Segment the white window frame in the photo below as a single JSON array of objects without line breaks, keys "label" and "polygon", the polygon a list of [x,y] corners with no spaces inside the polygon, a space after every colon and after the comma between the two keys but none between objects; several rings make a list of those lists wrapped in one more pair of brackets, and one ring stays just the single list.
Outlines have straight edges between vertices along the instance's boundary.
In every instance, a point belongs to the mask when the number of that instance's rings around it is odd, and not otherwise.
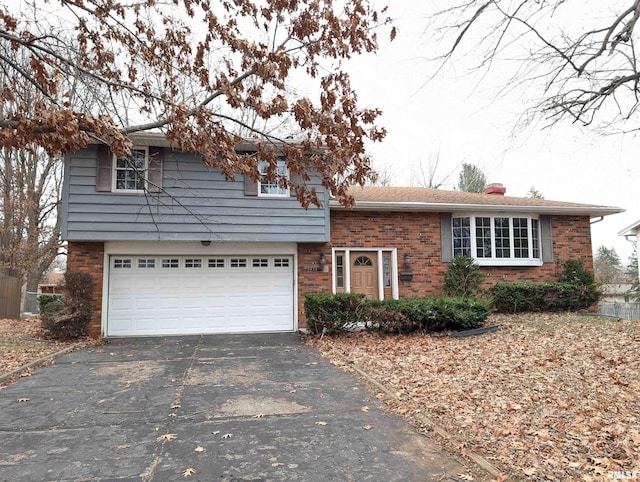
[{"label": "white window frame", "polygon": [[352,247],[332,247],[332,293],[337,294],[337,280],[336,259],[337,253],[343,254],[343,263],[344,293],[350,293],[351,252],[368,252],[374,254],[377,259],[377,266],[378,292],[380,301],[384,299],[384,283],[383,260],[383,253],[388,251],[391,255],[391,262],[390,271],[391,279],[392,299],[399,299],[397,252],[397,248],[374,248]]},{"label": "white window frame", "polygon": [[258,166],[260,174],[260,178],[258,182],[258,197],[279,197],[283,198],[290,197],[290,189],[287,187],[286,189],[279,186],[278,181],[283,178],[289,180],[289,172],[285,158],[278,158],[277,163],[276,172],[278,177],[272,181],[265,180],[265,184],[267,184],[273,189],[277,189],[278,192],[274,193],[262,193],[263,181],[263,176],[266,176],[266,171],[269,163],[265,161],[260,162]]},{"label": "white window frame", "polygon": [[[463,218],[470,218],[470,245],[471,257],[481,266],[542,266],[542,240],[541,225],[539,217],[528,214],[507,213],[457,213],[452,215],[451,222],[451,243],[452,255],[456,257],[454,245],[455,241],[453,222],[454,224],[454,219]],[[476,218],[490,218],[491,246],[491,257],[478,257],[476,252],[477,248],[476,243]],[[513,218],[527,218],[528,244],[529,257],[524,258],[515,257]],[[495,229],[495,218],[509,218],[509,241],[510,257],[499,258],[496,256]],[[538,258],[533,257],[534,245],[532,220],[538,221],[538,237],[537,241],[538,251]]]},{"label": "white window frame", "polygon": [[[149,151],[148,147],[142,146],[135,146],[130,150],[135,151],[144,151],[144,167],[142,172],[138,174],[142,177],[143,185],[143,189],[135,189],[117,188],[117,175],[118,171],[124,168],[117,168],[117,162],[119,158],[114,154],[112,164],[112,192],[129,193],[137,193],[144,192],[147,188],[147,181],[149,165]],[[134,172],[136,170],[130,169]]]}]

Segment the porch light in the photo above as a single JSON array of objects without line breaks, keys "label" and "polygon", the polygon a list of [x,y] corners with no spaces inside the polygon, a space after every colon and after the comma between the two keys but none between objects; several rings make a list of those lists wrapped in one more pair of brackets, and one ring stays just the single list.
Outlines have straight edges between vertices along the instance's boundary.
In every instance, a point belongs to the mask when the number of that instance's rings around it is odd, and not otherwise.
[{"label": "porch light", "polygon": [[322,269],[323,267],[323,270],[327,263],[327,260],[325,254],[321,254],[319,259],[319,263],[321,267]]},{"label": "porch light", "polygon": [[410,269],[411,265],[411,259],[409,254],[407,253],[405,253],[403,258],[404,258],[405,269],[408,270]]}]

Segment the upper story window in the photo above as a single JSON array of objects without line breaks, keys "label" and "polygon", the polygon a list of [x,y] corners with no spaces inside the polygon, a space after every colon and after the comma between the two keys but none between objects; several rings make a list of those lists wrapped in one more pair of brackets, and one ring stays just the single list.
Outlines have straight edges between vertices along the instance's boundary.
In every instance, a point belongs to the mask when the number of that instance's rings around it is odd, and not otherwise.
[{"label": "upper story window", "polygon": [[147,148],[133,148],[128,156],[124,158],[119,158],[115,157],[114,168],[114,185],[115,191],[143,191],[145,187],[146,172],[148,168],[148,152]]},{"label": "upper story window", "polygon": [[453,216],[452,221],[453,256],[459,256],[464,255],[473,257],[480,265],[542,265],[540,245],[540,222],[538,218],[527,216]]},{"label": "upper story window", "polygon": [[259,182],[258,191],[258,196],[275,197],[288,197],[290,194],[288,188],[281,187],[279,183],[281,179],[288,179],[289,175],[285,159],[279,158],[277,161],[277,166],[275,170],[276,178],[272,179],[267,179],[267,172],[269,164],[268,162],[259,162],[259,168],[261,177]]}]

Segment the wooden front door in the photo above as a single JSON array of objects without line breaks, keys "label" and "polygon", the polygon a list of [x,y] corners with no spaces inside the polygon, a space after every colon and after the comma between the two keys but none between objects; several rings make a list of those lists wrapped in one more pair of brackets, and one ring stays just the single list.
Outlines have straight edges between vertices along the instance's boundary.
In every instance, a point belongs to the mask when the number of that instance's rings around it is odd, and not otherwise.
[{"label": "wooden front door", "polygon": [[377,257],[375,252],[350,252],[350,267],[351,271],[350,276],[351,283],[350,290],[353,293],[363,293],[370,299],[378,299],[378,278]]}]

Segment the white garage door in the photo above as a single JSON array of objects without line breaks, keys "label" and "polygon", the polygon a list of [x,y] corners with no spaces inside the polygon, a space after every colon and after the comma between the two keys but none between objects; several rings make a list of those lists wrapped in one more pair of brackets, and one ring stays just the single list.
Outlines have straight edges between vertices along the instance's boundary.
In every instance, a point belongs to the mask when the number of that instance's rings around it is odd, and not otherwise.
[{"label": "white garage door", "polygon": [[293,291],[293,259],[289,256],[110,256],[109,288],[107,320],[107,336],[129,336],[287,331],[293,330]]}]

